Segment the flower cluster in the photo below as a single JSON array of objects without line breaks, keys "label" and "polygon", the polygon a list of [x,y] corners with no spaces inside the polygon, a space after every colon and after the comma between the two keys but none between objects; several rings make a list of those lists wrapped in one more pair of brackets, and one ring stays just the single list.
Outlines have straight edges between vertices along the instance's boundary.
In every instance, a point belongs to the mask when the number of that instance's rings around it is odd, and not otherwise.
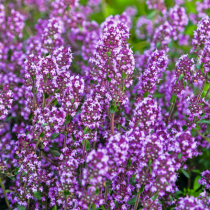
[{"label": "flower cluster", "polygon": [[8,110],[11,109],[13,100],[13,93],[10,89],[9,91],[9,87],[7,86],[6,85],[3,89],[3,90],[0,94],[0,120],[4,120],[8,114]]},{"label": "flower cluster", "polygon": [[[209,18],[206,14],[208,1],[196,3],[199,14],[191,14],[185,1],[177,0],[175,6],[171,7],[162,0],[149,0],[145,2],[152,11],[143,17],[138,16],[139,12],[137,7],[128,7],[119,15],[109,16],[102,22],[103,15],[97,21],[93,20],[102,10],[107,14],[106,5],[100,0],[79,1],[75,0],[29,0],[0,4],[0,118],[1,122],[0,137],[0,186],[1,184],[0,197],[5,199],[8,209],[18,210],[23,209],[73,209],[77,210],[98,209],[115,210],[160,209],[210,209],[209,190],[210,186],[209,157],[210,129],[209,125],[210,115],[210,61]],[[194,35],[191,31],[193,22],[198,25]],[[188,187],[183,180],[188,179]]]},{"label": "flower cluster", "polygon": [[167,66],[168,60],[167,56],[164,52],[164,51],[155,50],[151,55],[148,60],[147,62],[147,66],[146,70],[142,73],[139,79],[139,84],[136,86],[140,89],[141,93],[143,93],[148,92],[152,94],[155,91],[157,83],[161,81],[160,80],[162,76],[163,70],[164,72]]}]

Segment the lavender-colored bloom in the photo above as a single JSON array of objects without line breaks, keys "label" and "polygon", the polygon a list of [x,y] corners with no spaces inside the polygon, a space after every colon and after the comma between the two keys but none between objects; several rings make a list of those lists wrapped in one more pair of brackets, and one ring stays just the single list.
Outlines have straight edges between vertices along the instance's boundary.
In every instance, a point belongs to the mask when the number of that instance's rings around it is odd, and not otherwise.
[{"label": "lavender-colored bloom", "polygon": [[171,41],[171,38],[173,34],[173,28],[167,20],[163,25],[161,25],[157,28],[156,29],[153,36],[153,40],[151,44],[151,48],[154,49],[155,49],[156,45],[160,45],[160,49],[163,49],[164,51],[168,51],[167,43],[168,45]]},{"label": "lavender-colored bloom", "polygon": [[161,51],[157,50],[153,52],[149,58],[147,63],[147,67],[145,71],[141,74],[139,78],[139,82],[137,85],[138,89],[142,90],[141,91],[141,93],[148,92],[152,94],[155,91],[157,83],[161,80],[162,74],[166,69],[168,61],[168,59],[164,51]]},{"label": "lavender-colored bloom", "polygon": [[208,208],[206,208],[202,201],[203,200],[201,200],[196,197],[190,196],[190,197],[188,196],[184,198],[180,198],[180,201],[179,199],[177,207],[175,207],[176,210],[187,209],[191,209],[204,210],[208,210]]},{"label": "lavender-colored bloom", "polygon": [[198,48],[199,49],[201,48],[202,49],[209,40],[210,39],[210,35],[209,31],[210,31],[209,27],[210,23],[210,20],[208,16],[207,16],[203,18],[202,19],[199,23],[198,22],[197,29],[198,30],[194,31],[194,39],[192,41],[193,49],[190,51],[192,51]]},{"label": "lavender-colored bloom", "polygon": [[176,72],[176,76],[177,80],[180,76],[181,75],[183,75],[183,79],[185,80],[189,80],[189,82],[192,78],[195,68],[195,63],[193,58],[191,59],[188,58],[188,55],[182,55],[176,63],[176,69],[175,74]]},{"label": "lavender-colored bloom", "polygon": [[209,10],[210,5],[210,1],[208,0],[204,0],[201,2],[197,2],[199,1],[194,2],[196,3],[196,9],[198,13],[198,17],[200,18],[204,18],[206,15],[208,8]]},{"label": "lavender-colored bloom", "polygon": [[163,11],[166,10],[165,3],[164,5],[164,0],[147,0],[146,3],[147,4],[149,9],[155,9]]},{"label": "lavender-colored bloom", "polygon": [[[122,23],[120,19],[122,16],[114,16],[116,17],[109,16],[106,20],[102,25],[102,36],[97,45],[95,56],[90,60],[95,66],[90,72],[91,78],[101,84],[107,86],[110,90],[111,96],[113,101],[119,100],[125,104],[125,97],[123,93],[124,87],[129,88],[133,82],[132,78],[132,74],[134,70],[134,66],[135,64],[133,54],[131,48],[130,50],[126,41],[129,37],[129,31],[127,25]],[[120,99],[117,99],[117,95],[120,96]]]},{"label": "lavender-colored bloom", "polygon": [[94,101],[92,98],[88,98],[84,103],[81,109],[82,109],[81,116],[81,120],[84,126],[89,128],[91,129],[98,128],[103,121],[104,118],[103,113],[103,109],[101,105],[96,98]]},{"label": "lavender-colored bloom", "polygon": [[210,171],[209,170],[205,170],[207,171],[203,171],[201,174],[202,176],[201,180],[197,181],[202,185],[204,185],[206,189],[210,188]]},{"label": "lavender-colored bloom", "polygon": [[7,86],[6,85],[3,89],[3,91],[1,91],[0,96],[0,120],[4,120],[8,114],[8,110],[11,109],[13,100],[13,93],[10,89],[9,91],[9,87]]},{"label": "lavender-colored bloom", "polygon": [[134,116],[130,122],[129,123],[130,126],[133,127],[139,127],[139,131],[140,130],[147,132],[151,131],[151,130],[154,126],[155,122],[157,118],[158,112],[159,111],[158,108],[157,102],[150,96],[146,98],[143,98],[145,99],[140,98],[136,101],[135,105],[135,109],[133,114]]},{"label": "lavender-colored bloom", "polygon": [[173,29],[173,30],[172,34],[175,41],[177,38],[177,34],[183,31],[184,31],[184,27],[188,24],[188,18],[184,8],[183,7],[179,7],[177,4],[176,6],[170,9],[168,16],[168,20]]},{"label": "lavender-colored bloom", "polygon": [[137,21],[135,29],[136,34],[137,38],[143,39],[147,38],[151,36],[153,32],[153,24],[151,20],[147,19],[144,17],[140,17]]}]

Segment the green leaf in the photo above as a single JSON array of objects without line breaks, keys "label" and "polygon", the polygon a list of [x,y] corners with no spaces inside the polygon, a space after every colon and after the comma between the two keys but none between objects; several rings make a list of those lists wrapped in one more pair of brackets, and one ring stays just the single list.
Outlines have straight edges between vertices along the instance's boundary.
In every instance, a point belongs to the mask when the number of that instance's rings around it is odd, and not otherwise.
[{"label": "green leaf", "polygon": [[108,77],[109,74],[107,72],[107,77],[106,77],[109,82],[111,82],[111,78]]},{"label": "green leaf", "polygon": [[125,91],[125,86],[123,82],[123,91]]},{"label": "green leaf", "polygon": [[130,198],[132,199],[128,200],[127,204],[130,205],[135,205],[135,204],[137,197],[133,197],[135,198]]},{"label": "green leaf", "polygon": [[184,88],[186,88],[187,83],[185,82],[187,81],[183,81],[184,85]]},{"label": "green leaf", "polygon": [[70,194],[69,191],[65,190],[64,193],[65,196],[68,196]]},{"label": "green leaf", "polygon": [[56,88],[55,93],[58,93],[60,90],[61,89],[57,89]]},{"label": "green leaf", "polygon": [[161,44],[159,41],[156,45],[157,50],[160,46]]},{"label": "green leaf", "polygon": [[32,120],[33,114],[32,112],[31,112],[28,117],[29,120]]},{"label": "green leaf", "polygon": [[193,169],[192,172],[200,174],[201,172],[201,171],[197,169]]},{"label": "green leaf", "polygon": [[20,167],[16,168],[15,167],[14,174],[16,175],[20,173],[19,170]]},{"label": "green leaf", "polygon": [[196,122],[199,123],[205,123],[210,124],[210,121],[203,119],[200,120]]},{"label": "green leaf", "polygon": [[51,136],[51,140],[52,140],[58,137],[61,133],[53,133]]},{"label": "green leaf", "polygon": [[33,195],[36,199],[41,200],[42,198],[41,193],[42,192],[38,191],[33,193],[35,194]]},{"label": "green leaf", "polygon": [[155,201],[158,196],[159,192],[156,192],[152,197],[151,199],[154,201],[154,199]]},{"label": "green leaf", "polygon": [[73,98],[71,98],[71,103],[73,104],[75,99]]},{"label": "green leaf", "polygon": [[50,150],[56,157],[60,157],[60,152],[56,150],[50,149]]},{"label": "green leaf", "polygon": [[43,127],[49,124],[47,123],[42,124],[40,125],[43,126]]},{"label": "green leaf", "polygon": [[86,142],[86,151],[89,151],[91,146],[90,147],[90,143],[87,139]]},{"label": "green leaf", "polygon": [[53,102],[53,103],[55,106],[59,103],[58,102],[56,98]]},{"label": "green leaf", "polygon": [[182,157],[182,153],[178,153],[177,157],[179,158],[177,159],[181,159]]},{"label": "green leaf", "polygon": [[182,169],[180,169],[183,174],[188,178],[190,178],[190,177],[187,171],[181,168]]},{"label": "green leaf", "polygon": [[179,81],[183,79],[184,75],[182,74],[181,74],[178,79]]},{"label": "green leaf", "polygon": [[46,99],[50,96],[48,94],[44,93],[45,100]]},{"label": "green leaf", "polygon": [[113,183],[109,180],[106,180],[106,186],[112,185],[110,184]]},{"label": "green leaf", "polygon": [[152,160],[150,159],[149,158],[148,165],[149,167],[152,163]]},{"label": "green leaf", "polygon": [[121,77],[122,75],[122,79],[125,79],[126,76],[125,72],[122,72]]},{"label": "green leaf", "polygon": [[148,19],[152,19],[155,15],[156,14],[156,10],[155,10],[151,12],[147,15],[146,19],[147,18]]},{"label": "green leaf", "polygon": [[25,206],[22,205],[18,205],[18,210],[25,210]]},{"label": "green leaf", "polygon": [[195,191],[199,189],[201,185],[202,184],[197,183],[199,182],[197,181],[201,179],[201,177],[199,174],[195,179],[194,181],[193,188]]},{"label": "green leaf", "polygon": [[138,194],[141,194],[143,191],[145,186],[143,185],[145,184],[142,184],[140,190],[139,188]]},{"label": "green leaf", "polygon": [[110,51],[107,53],[109,57],[111,55],[111,51]]},{"label": "green leaf", "polygon": [[127,166],[130,167],[132,162],[130,158],[129,158],[127,162]]},{"label": "green leaf", "polygon": [[196,129],[192,128],[191,133],[191,134],[194,138],[197,134],[197,133]]},{"label": "green leaf", "polygon": [[171,96],[170,103],[175,103],[175,101],[177,97],[175,94]]},{"label": "green leaf", "polygon": [[95,194],[95,195],[99,195],[99,189],[96,189]]},{"label": "green leaf", "polygon": [[67,115],[65,119],[66,119],[65,122],[65,124],[68,124],[72,119],[73,118],[69,115]]},{"label": "green leaf", "polygon": [[57,206],[55,206],[57,205],[53,206],[52,210],[57,210]]},{"label": "green leaf", "polygon": [[96,205],[94,204],[93,203],[92,208],[94,210],[96,210]]},{"label": "green leaf", "polygon": [[12,121],[10,120],[14,117],[13,116],[9,116],[6,118],[6,122]]},{"label": "green leaf", "polygon": [[170,184],[167,182],[163,183],[168,186]]},{"label": "green leaf", "polygon": [[40,132],[42,133],[38,136],[40,137],[41,137],[41,138],[45,136],[45,133],[44,132]]},{"label": "green leaf", "polygon": [[115,113],[117,111],[117,107],[116,106],[112,104],[110,107],[110,111],[111,113]]},{"label": "green leaf", "polygon": [[170,194],[169,196],[170,200],[173,201],[174,200],[172,196]]},{"label": "green leaf", "polygon": [[15,180],[15,178],[16,177],[7,175],[7,177],[11,178],[9,179]]},{"label": "green leaf", "polygon": [[153,95],[154,98],[161,98],[165,95],[158,92],[155,92]]},{"label": "green leaf", "polygon": [[144,98],[148,97],[149,93],[150,92],[146,92],[143,94],[143,98]]},{"label": "green leaf", "polygon": [[210,78],[210,72],[207,72],[207,77]]},{"label": "green leaf", "polygon": [[84,132],[83,130],[84,134],[87,134],[89,130],[89,128],[87,127],[85,127]]},{"label": "green leaf", "polygon": [[207,129],[206,129],[209,135],[210,133],[210,124],[207,124]]}]

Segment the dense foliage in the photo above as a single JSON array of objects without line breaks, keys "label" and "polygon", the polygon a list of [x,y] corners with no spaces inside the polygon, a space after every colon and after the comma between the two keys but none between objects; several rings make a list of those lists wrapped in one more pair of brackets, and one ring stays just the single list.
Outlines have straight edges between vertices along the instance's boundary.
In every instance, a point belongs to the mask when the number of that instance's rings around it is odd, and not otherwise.
[{"label": "dense foliage", "polygon": [[210,34],[209,1],[162,0],[132,1],[119,0],[110,1],[100,0],[24,0],[12,1],[2,0],[0,6],[0,118],[1,122],[0,137],[0,194],[1,198],[0,209],[28,210],[67,209],[81,210],[85,209],[130,210],[142,209],[147,210],[206,210],[210,209],[210,63]]}]

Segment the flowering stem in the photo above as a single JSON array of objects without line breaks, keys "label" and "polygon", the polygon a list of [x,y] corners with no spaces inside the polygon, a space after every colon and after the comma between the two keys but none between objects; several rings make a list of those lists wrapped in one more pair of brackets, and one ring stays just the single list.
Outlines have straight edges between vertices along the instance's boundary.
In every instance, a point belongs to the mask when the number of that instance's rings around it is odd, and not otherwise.
[{"label": "flowering stem", "polygon": [[[113,136],[114,134],[114,113],[112,113],[111,116],[111,130]],[[106,184],[105,191],[105,204],[107,201],[108,187]]]},{"label": "flowering stem", "polygon": [[138,194],[136,200],[134,208],[134,210],[136,210],[138,206],[140,195],[141,194]]},{"label": "flowering stem", "polygon": [[53,161],[46,157],[46,154],[45,156],[44,152],[41,151],[41,155],[48,161],[52,164],[55,165],[57,164],[53,162]]},{"label": "flowering stem", "polygon": [[45,206],[45,210],[47,210],[48,206],[47,199],[46,197]]},{"label": "flowering stem", "polygon": [[[175,106],[175,103],[176,103],[176,98],[173,103],[173,101],[169,112],[168,122],[169,122]],[[177,98],[177,97],[176,97]]]},{"label": "flowering stem", "polygon": [[84,140],[83,153],[82,157],[84,158],[85,154],[86,146],[86,140]]},{"label": "flowering stem", "polygon": [[105,191],[105,204],[107,201],[108,190],[108,186],[106,184]]},{"label": "flowering stem", "polygon": [[[149,207],[148,210],[150,209],[151,206],[152,208],[152,206],[157,198],[157,196],[153,201]],[[155,194],[155,195],[159,193],[159,192],[158,190]]]},{"label": "flowering stem", "polygon": [[43,103],[42,107],[44,108],[45,106],[45,102],[46,98],[45,100],[45,94],[43,92]]},{"label": "flowering stem", "polygon": [[210,89],[210,87],[207,91],[205,98],[205,101],[207,99]]},{"label": "flowering stem", "polygon": [[67,134],[67,132],[65,132],[64,144],[63,148],[67,147],[66,146]]},{"label": "flowering stem", "polygon": [[198,134],[203,138],[210,143],[210,139],[206,137],[198,130],[197,129]]},{"label": "flowering stem", "polygon": [[40,140],[38,140],[35,148],[35,153],[37,149],[40,142]]},{"label": "flowering stem", "polygon": [[46,106],[47,108],[55,99],[55,98],[50,101],[49,102]]},{"label": "flowering stem", "polygon": [[114,135],[114,113],[112,113],[111,116],[111,127],[112,135]]},{"label": "flowering stem", "polygon": [[5,199],[7,205],[10,210],[12,210],[12,208],[10,206],[9,202],[7,198],[6,192],[1,178],[0,176],[0,184],[2,188]]},{"label": "flowering stem", "polygon": [[28,209],[30,209],[30,198],[28,198],[27,205]]},{"label": "flowering stem", "polygon": [[64,210],[68,209],[67,208],[66,205],[67,203],[67,199],[65,195],[65,205]]},{"label": "flowering stem", "polygon": [[[205,81],[204,81],[198,95],[196,102],[197,105],[201,97],[202,93],[204,89],[205,83]],[[196,119],[195,115],[193,118],[193,123],[195,123]]]}]

